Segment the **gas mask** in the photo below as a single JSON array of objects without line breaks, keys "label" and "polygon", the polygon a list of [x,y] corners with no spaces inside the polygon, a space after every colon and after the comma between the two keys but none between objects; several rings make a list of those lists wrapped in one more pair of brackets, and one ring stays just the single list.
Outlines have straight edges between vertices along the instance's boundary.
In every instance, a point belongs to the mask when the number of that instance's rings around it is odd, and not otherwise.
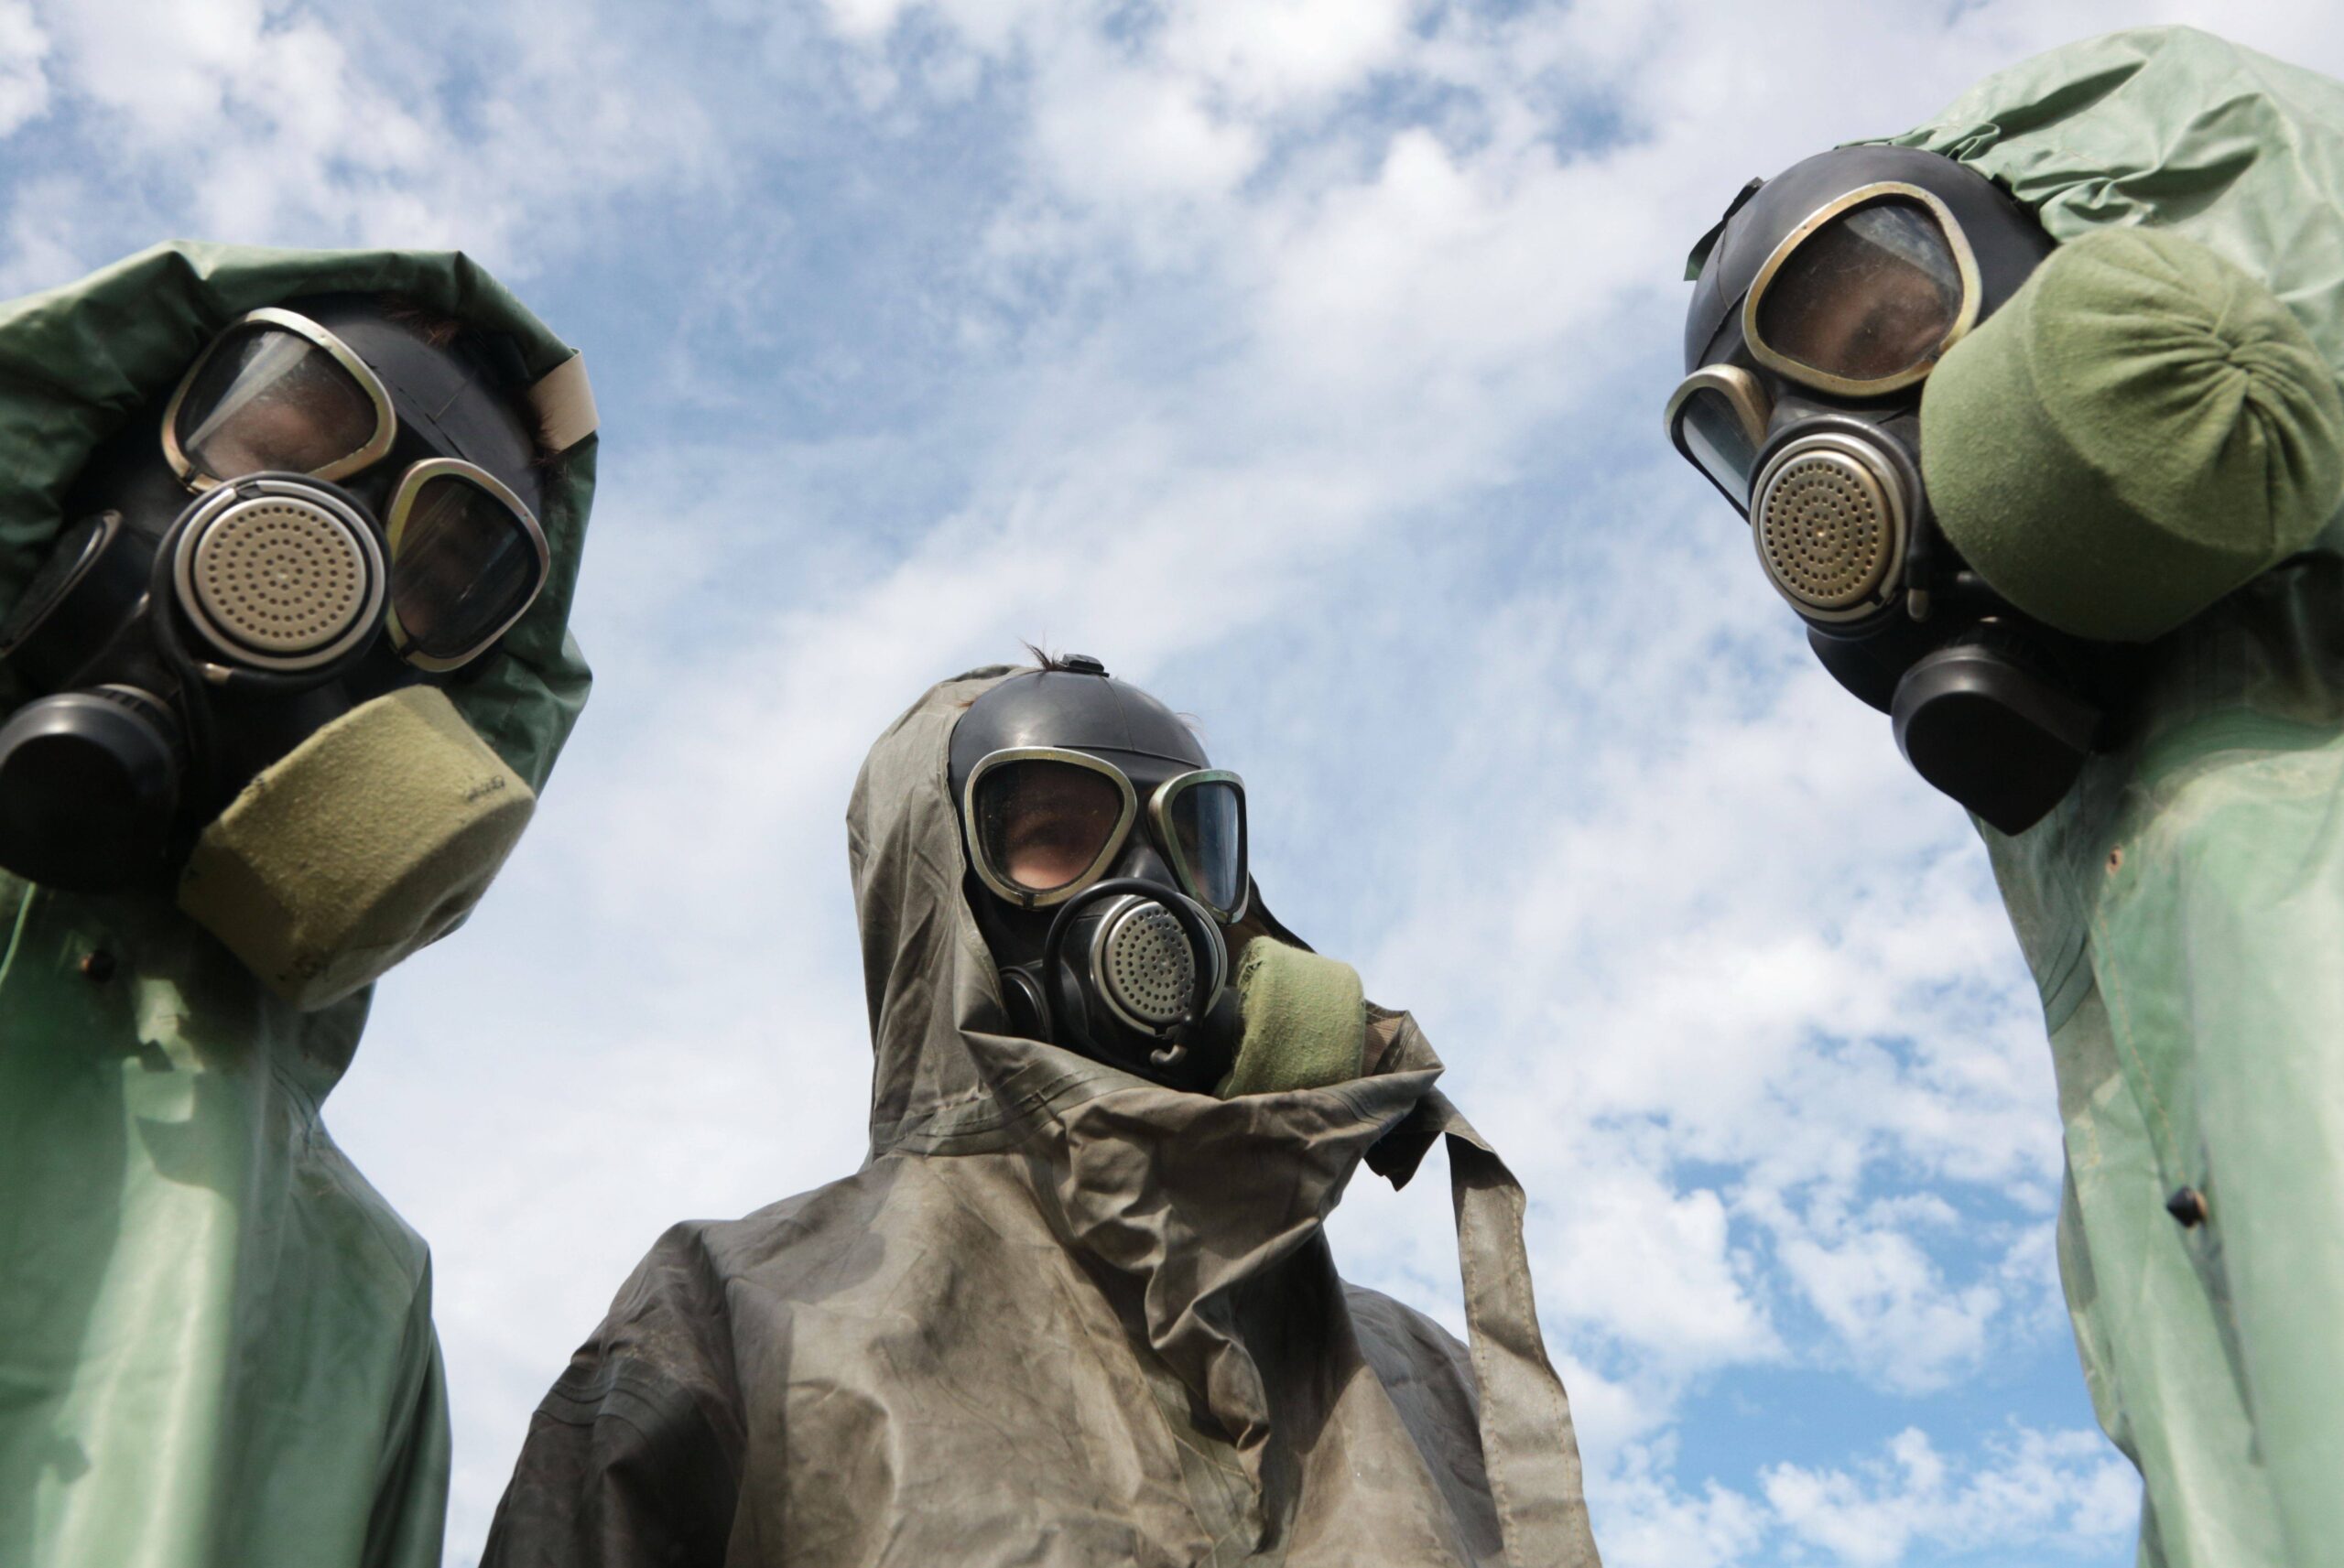
[{"label": "gas mask", "polygon": [[1853,695],[1891,716],[1899,750],[1928,783],[2005,833],[2031,827],[2067,792],[2101,733],[2103,709],[2126,659],[2122,650],[2063,634],[2020,613],[1970,568],[1938,530],[1921,476],[1919,409],[1926,380],[1943,354],[2015,291],[2055,244],[2028,211],[1984,178],[1941,156],[1904,148],[1854,147],[1824,153],[1744,189],[1695,254],[1700,265],[1686,329],[1686,376],[1667,403],[1669,439],[1749,521],[1761,569],[1807,625],[1809,645],[1829,672]]},{"label": "gas mask", "polygon": [[0,627],[0,659],[38,696],[0,723],[0,867],[66,892],[114,892],[177,883],[178,901],[288,1000],[313,1007],[347,993],[461,920],[526,824],[535,796],[461,719],[441,687],[464,676],[534,601],[548,578],[537,433],[522,410],[534,401],[576,441],[592,427],[582,370],[574,360],[533,389],[505,341],[471,333],[443,346],[373,297],[327,296],[252,312],[227,327],[191,365],[160,410],[137,416],[92,459],[68,501],[69,524]]},{"label": "gas mask", "polygon": [[1233,1058],[1242,1023],[1230,977],[1229,927],[1244,917],[1249,899],[1243,787],[1235,774],[1213,769],[1188,727],[1154,697],[1110,676],[1098,660],[1078,655],[1003,682],[974,702],[954,727],[950,782],[960,811],[973,911],[1000,970],[1011,1032],[1052,1043],[1177,1088],[1200,1092],[1221,1079]]}]

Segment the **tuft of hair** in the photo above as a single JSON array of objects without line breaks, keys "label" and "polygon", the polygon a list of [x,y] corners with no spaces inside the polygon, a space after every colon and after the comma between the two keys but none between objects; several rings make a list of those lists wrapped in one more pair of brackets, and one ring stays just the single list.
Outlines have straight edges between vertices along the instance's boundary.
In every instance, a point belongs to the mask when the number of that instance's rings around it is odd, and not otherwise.
[{"label": "tuft of hair", "polygon": [[447,349],[470,330],[461,319],[406,296],[385,295],[381,301],[385,317],[412,330],[434,349]]},{"label": "tuft of hair", "polygon": [[[1032,658],[1035,668],[1043,674],[1069,669],[1065,655],[1054,653],[1032,641],[1021,640],[1021,645]],[[1184,711],[1175,712],[1175,717],[1202,741],[1204,735],[1202,721],[1194,715]]]},{"label": "tuft of hair", "polygon": [[1021,645],[1032,658],[1035,668],[1043,673],[1061,672],[1069,668],[1064,655],[1049,651],[1044,646],[1031,641],[1021,640]]}]

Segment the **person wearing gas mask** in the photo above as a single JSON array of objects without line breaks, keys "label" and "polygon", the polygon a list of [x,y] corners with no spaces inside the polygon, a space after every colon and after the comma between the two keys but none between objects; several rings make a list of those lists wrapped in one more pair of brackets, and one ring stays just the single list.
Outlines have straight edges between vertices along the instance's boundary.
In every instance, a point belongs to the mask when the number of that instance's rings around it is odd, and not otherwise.
[{"label": "person wearing gas mask", "polygon": [[1820,154],[1743,191],[1696,252],[1684,381],[1666,406],[1669,437],[1749,522],[1762,572],[1802,620],[1815,656],[1855,697],[1882,710],[1914,770],[1973,814],[2045,1005],[2067,1137],[2060,1263],[2079,1349],[2101,1423],[2145,1478],[2141,1560],[2193,1568],[2332,1563],[2344,1534],[2344,87],[2198,32],[2154,28],[2079,43],[2005,70],[1903,137]]},{"label": "person wearing gas mask", "polygon": [[[1164,704],[1082,656],[976,672],[933,687],[873,748],[847,816],[875,1055],[868,1162],[854,1175],[732,1222],[678,1225],[655,1246],[537,1412],[483,1560],[495,1568],[692,1564],[1593,1564],[1568,1401],[1541,1346],[1521,1243],[1522,1189],[1433,1085],[1440,1065],[1409,1017],[1366,1005],[1355,971],[1309,952],[1270,914],[1249,873],[1244,789]],[[1440,1133],[1449,1137],[1471,1355],[1427,1318],[1337,1276],[1321,1227],[1360,1162],[1402,1182]]]},{"label": "person wearing gas mask", "polygon": [[464,918],[512,847],[584,697],[590,676],[564,627],[594,479],[594,419],[581,361],[466,257],[457,254],[289,252],[172,243],[0,309],[0,1562],[15,1564],[436,1566],[440,1554],[450,1441],[424,1244],[335,1150],[319,1108],[353,1057],[374,978]]}]

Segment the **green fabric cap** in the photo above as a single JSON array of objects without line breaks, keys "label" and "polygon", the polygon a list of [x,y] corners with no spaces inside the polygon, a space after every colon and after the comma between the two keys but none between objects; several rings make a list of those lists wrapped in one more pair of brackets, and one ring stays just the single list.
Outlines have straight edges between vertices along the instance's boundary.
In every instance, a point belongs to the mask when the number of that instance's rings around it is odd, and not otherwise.
[{"label": "green fabric cap", "polygon": [[1259,935],[1245,946],[1236,968],[1235,980],[1242,1002],[1244,1029],[1236,1062],[1215,1091],[1222,1098],[1325,1087],[1356,1078],[1362,1073],[1366,1033],[1366,1014],[1361,977],[1351,966]]},{"label": "green fabric cap", "polygon": [[2262,284],[2204,245],[2172,233],[2130,228],[2099,231],[2063,244],[2005,306],[1951,349],[1927,382],[1922,410],[1922,460],[1930,499],[1947,536],[1993,589],[2044,622],[2087,638],[2132,642],[2156,638],[2314,539],[2344,491],[2344,405],[2334,374],[2301,324]]}]

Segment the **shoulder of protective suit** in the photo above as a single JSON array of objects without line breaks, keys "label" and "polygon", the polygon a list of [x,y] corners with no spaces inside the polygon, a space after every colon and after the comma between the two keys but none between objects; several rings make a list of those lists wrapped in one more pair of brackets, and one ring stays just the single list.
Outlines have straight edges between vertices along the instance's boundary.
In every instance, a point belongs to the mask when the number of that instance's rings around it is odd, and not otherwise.
[{"label": "shoulder of protective suit", "polygon": [[[986,1180],[985,1161],[963,1158],[939,1160],[889,1156],[875,1160],[854,1173],[730,1220],[689,1222],[670,1229],[654,1251],[689,1251],[713,1281],[751,1284],[765,1303],[834,1302],[882,1279],[901,1286],[915,1260],[960,1247],[997,1247],[1004,1230],[1024,1228],[1018,1215],[1029,1215],[1037,1237],[1045,1227],[1021,1184]],[[1010,1186],[1017,1187],[1017,1201],[1008,1201]]]}]

